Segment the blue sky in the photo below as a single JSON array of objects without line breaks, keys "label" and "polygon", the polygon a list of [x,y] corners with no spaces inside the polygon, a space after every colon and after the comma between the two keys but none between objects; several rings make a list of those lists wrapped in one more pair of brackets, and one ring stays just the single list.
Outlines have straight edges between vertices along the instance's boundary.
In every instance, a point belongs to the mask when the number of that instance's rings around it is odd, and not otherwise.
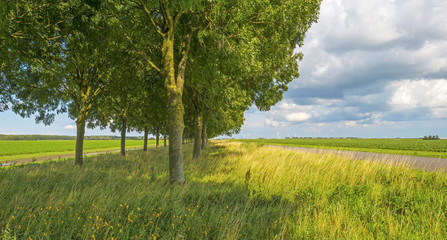
[{"label": "blue sky", "polygon": [[[300,62],[300,77],[291,83],[284,99],[267,112],[261,112],[254,107],[250,108],[245,114],[246,121],[240,134],[233,136],[237,138],[248,138],[305,137],[417,137],[437,134],[442,137],[447,137],[447,23],[445,19],[447,8],[447,0],[325,0],[322,4],[319,22],[313,25],[308,33],[303,47],[296,50],[304,53],[304,60]],[[74,121],[65,114],[56,117],[56,121],[49,127],[35,124],[33,119],[22,119],[8,111],[0,114],[0,134],[52,134],[75,135]],[[87,129],[85,135],[118,135],[107,130]],[[137,132],[129,135],[139,135]]]}]

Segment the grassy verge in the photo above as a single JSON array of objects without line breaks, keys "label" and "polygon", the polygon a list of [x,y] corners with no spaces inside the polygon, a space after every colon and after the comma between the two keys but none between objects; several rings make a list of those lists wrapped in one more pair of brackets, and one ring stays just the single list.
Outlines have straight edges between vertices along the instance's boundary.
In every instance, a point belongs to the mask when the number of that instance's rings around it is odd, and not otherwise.
[{"label": "grassy verge", "polygon": [[[292,139],[294,140],[258,139],[242,139],[238,140],[230,140],[233,141],[249,143],[254,143],[262,145],[270,145],[289,146],[309,148],[334,150],[353,151],[379,153],[392,154],[414,156],[440,158],[447,158],[447,141],[443,140],[435,141],[425,141],[418,139],[398,139],[400,140],[391,139],[353,139],[351,144],[351,140],[345,139],[325,140],[327,139],[298,140]],[[437,151],[429,151],[433,147],[431,144],[441,145],[437,147]],[[399,144],[393,144],[398,140]],[[369,146],[367,147],[358,147],[360,146]],[[378,141],[381,144],[377,144]],[[396,148],[394,149],[388,149],[390,148]]]},{"label": "grassy verge", "polygon": [[[46,152],[42,153],[22,154],[10,156],[1,156],[0,158],[0,162],[17,160],[18,159],[36,158],[41,157],[49,157],[66,155],[75,154],[75,151],[66,151],[62,152]],[[112,148],[105,148],[93,149],[85,150],[83,154],[90,153],[102,152],[118,150],[121,148],[114,147]],[[125,149],[132,148],[137,148],[135,147],[129,147]]]},{"label": "grassy verge", "polygon": [[[74,154],[75,152],[75,140],[64,140],[60,141],[56,140],[33,140],[31,141],[0,141],[0,162],[5,161],[10,161],[20,159],[56,156]],[[84,153],[89,153],[105,151],[120,150],[120,140],[86,140],[84,146]],[[126,148],[143,147],[143,140],[126,140]],[[149,140],[147,145],[155,145],[155,140]]]},{"label": "grassy verge", "polygon": [[37,239],[71,238],[82,239],[303,239],[313,238],[382,239],[443,239],[447,237],[447,175],[439,172],[432,173],[401,167],[393,167],[370,162],[354,161],[333,155],[320,155],[268,148],[252,144],[224,143],[214,144],[206,151],[201,161],[191,161],[191,146],[185,146],[185,172],[188,182],[179,186],[168,186],[168,157],[165,149],[150,152],[132,151],[125,159],[118,154],[110,154],[88,157],[83,168],[75,167],[72,160],[16,166],[0,169],[0,211],[0,233],[2,238]]}]

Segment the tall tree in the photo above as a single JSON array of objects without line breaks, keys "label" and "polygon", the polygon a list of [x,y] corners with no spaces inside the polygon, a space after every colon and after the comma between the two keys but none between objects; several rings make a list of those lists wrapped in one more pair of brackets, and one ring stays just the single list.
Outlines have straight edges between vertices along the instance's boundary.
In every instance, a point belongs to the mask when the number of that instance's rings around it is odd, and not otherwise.
[{"label": "tall tree", "polygon": [[56,113],[69,111],[69,116],[76,120],[77,129],[75,163],[77,165],[83,165],[83,143],[85,131],[85,124],[93,105],[110,81],[110,69],[115,65],[113,61],[119,59],[113,48],[118,44],[114,40],[110,26],[102,12],[101,0],[60,2],[55,0],[37,1],[21,0],[13,3],[7,11],[9,25],[8,36],[14,40],[6,47],[14,54],[15,59],[8,59],[21,67],[17,74],[6,73],[8,80],[18,85],[13,94],[21,100],[21,104],[15,104],[13,110],[26,118],[37,112],[36,121],[51,124]]},{"label": "tall tree", "polygon": [[[183,117],[184,111],[182,100],[185,73],[190,45],[190,40],[193,33],[197,28],[195,21],[196,12],[202,8],[202,0],[192,0],[186,1],[182,0],[166,1],[168,0],[154,1],[132,0],[127,16],[132,16],[134,23],[140,23],[139,29],[122,28],[127,37],[142,54],[146,56],[146,62],[160,73],[167,94],[169,149],[170,183],[183,183],[185,180],[183,170],[182,147],[182,135],[184,127]],[[141,42],[142,36],[152,35],[155,31],[160,44],[155,47],[148,46],[147,44]],[[158,54],[150,54],[158,50],[161,54],[161,62],[154,61],[153,56]],[[138,9],[138,11],[133,11],[133,9]],[[117,17],[121,21],[122,17]]]},{"label": "tall tree", "polygon": [[118,131],[121,133],[121,155],[125,156],[125,152],[126,132],[136,127],[133,123],[137,121],[136,119],[142,117],[139,113],[142,102],[148,101],[146,94],[144,75],[146,72],[144,67],[139,60],[131,53],[127,52],[127,48],[123,48],[121,53],[117,52],[121,56],[120,64],[109,70],[112,76],[110,82],[104,90],[103,93],[94,106],[90,115],[88,127],[97,127],[104,128],[109,127],[113,132]]},{"label": "tall tree", "polygon": [[[301,55],[294,53],[296,46],[302,44],[305,33],[312,23],[317,20],[320,0],[284,1],[279,0],[229,1],[206,1],[196,0],[182,1],[178,0],[172,1],[154,1],[132,0],[132,8],[127,12],[132,12],[133,21],[140,24],[139,28],[126,29],[125,33],[128,38],[141,53],[146,56],[147,63],[155,69],[160,72],[167,92],[169,128],[170,181],[179,183],[184,182],[183,165],[181,146],[184,123],[183,119],[184,109],[182,98],[184,87],[192,35],[205,29],[210,29],[210,36],[214,37],[227,52],[239,58],[235,61],[237,70],[228,76],[240,82],[240,87],[246,91],[261,110],[268,110],[270,106],[280,100],[283,92],[287,89],[287,83],[298,75],[297,62]],[[150,36],[147,31],[155,32],[158,36],[161,48],[154,48],[137,41],[145,33]],[[161,60],[159,64],[151,58],[154,51],[161,51]],[[132,9],[139,9],[135,13]]]}]

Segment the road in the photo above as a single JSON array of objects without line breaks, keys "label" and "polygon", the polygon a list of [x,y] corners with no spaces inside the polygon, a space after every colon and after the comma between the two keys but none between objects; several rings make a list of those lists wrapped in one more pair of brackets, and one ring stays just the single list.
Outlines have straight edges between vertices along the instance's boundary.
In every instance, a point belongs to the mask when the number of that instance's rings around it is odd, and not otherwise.
[{"label": "road", "polygon": [[[71,154],[59,155],[41,156],[43,157],[28,158],[12,160],[8,161],[0,162],[0,167],[8,166],[13,165],[26,163],[35,162],[36,162],[59,159],[74,158],[75,154],[73,153]],[[104,151],[89,153],[85,153],[84,156],[88,156],[102,154],[107,153],[120,152],[120,150],[107,150],[109,151]],[[136,147],[134,148],[127,148],[126,151],[129,150],[133,150],[142,149],[142,147]],[[147,146],[150,147],[155,147],[153,146]]]},{"label": "road", "polygon": [[399,155],[379,153],[362,152],[352,151],[333,150],[321,149],[308,148],[288,146],[265,145],[269,147],[285,149],[297,151],[313,153],[322,154],[338,154],[338,155],[356,160],[366,160],[385,163],[395,165],[406,165],[412,168],[429,171],[435,171],[440,170],[447,173],[447,159],[440,158],[420,157],[415,156]]}]

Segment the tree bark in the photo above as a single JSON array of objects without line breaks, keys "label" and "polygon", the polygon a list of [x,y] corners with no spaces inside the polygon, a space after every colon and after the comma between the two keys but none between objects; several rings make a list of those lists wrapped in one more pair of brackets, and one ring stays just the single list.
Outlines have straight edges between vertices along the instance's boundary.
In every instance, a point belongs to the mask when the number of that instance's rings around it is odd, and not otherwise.
[{"label": "tree bark", "polygon": [[76,143],[75,158],[75,165],[82,166],[83,164],[83,145],[85,130],[85,117],[80,114],[77,119],[76,121],[77,129]]},{"label": "tree bark", "polygon": [[203,116],[202,119],[202,128],[201,147],[202,150],[205,150],[207,143],[206,127],[205,122]]},{"label": "tree bark", "polygon": [[126,155],[125,150],[126,133],[127,127],[127,119],[124,117],[122,117],[121,135],[121,155],[124,156]]},{"label": "tree bark", "polygon": [[191,38],[191,34],[186,34],[182,42],[181,55],[177,68],[177,77],[175,72],[174,53],[174,31],[176,23],[179,19],[182,13],[173,14],[169,8],[164,8],[163,14],[164,16],[164,32],[162,33],[163,41],[162,45],[161,74],[167,94],[168,106],[169,156],[170,180],[171,183],[184,183],[185,181],[183,168],[182,147],[182,136],[184,128],[184,121],[183,117],[184,113],[184,107],[182,102],[182,98],[186,66],[189,50]]},{"label": "tree bark", "polygon": [[163,137],[164,137],[164,147],[168,146],[167,145],[167,139],[166,132]]},{"label": "tree bark", "polygon": [[201,151],[202,149],[201,150],[202,139],[201,141],[202,133],[203,113],[199,110],[197,110],[195,115],[194,124],[194,139],[193,158],[195,160],[200,160]]},{"label": "tree bark", "polygon": [[159,128],[157,128],[156,131],[156,149],[159,149],[160,148],[159,139],[160,133],[159,132]]},{"label": "tree bark", "polygon": [[147,151],[148,134],[148,128],[146,127],[144,127],[144,140],[143,151]]}]

